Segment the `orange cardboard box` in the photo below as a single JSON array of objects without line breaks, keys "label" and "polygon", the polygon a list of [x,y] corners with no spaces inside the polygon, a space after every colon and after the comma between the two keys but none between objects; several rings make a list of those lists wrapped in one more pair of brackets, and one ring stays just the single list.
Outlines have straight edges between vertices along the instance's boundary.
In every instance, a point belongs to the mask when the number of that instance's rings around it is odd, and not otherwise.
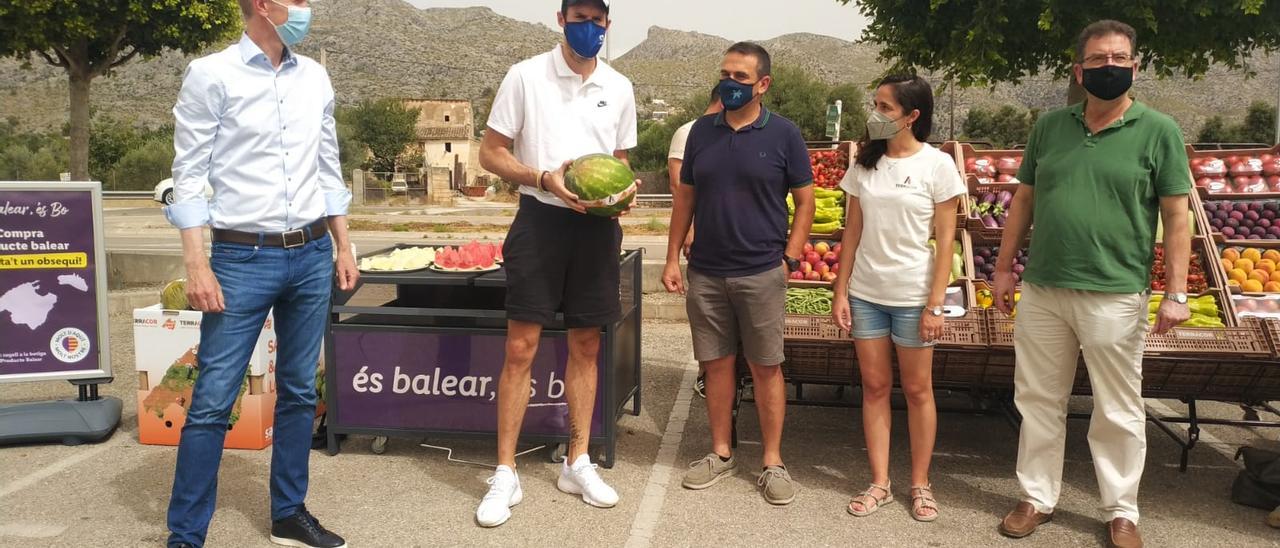
[{"label": "orange cardboard box", "polygon": [[[198,372],[196,368],[200,337],[201,312],[164,310],[155,306],[134,310],[134,337],[136,364],[139,375],[138,404],[139,440],[142,444],[177,445]],[[274,373],[277,346],[272,316],[268,315],[250,361],[244,384],[234,406],[224,447],[239,449],[263,449],[271,444],[276,394]]]}]

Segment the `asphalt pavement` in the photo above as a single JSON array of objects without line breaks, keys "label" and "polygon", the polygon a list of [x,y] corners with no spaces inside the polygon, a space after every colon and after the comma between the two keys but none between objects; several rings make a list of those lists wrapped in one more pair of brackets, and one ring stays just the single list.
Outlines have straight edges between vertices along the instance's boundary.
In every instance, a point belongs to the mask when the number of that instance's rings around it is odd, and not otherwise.
[{"label": "asphalt pavement", "polygon": [[[739,473],[706,491],[687,491],[678,484],[686,465],[709,450],[704,403],[690,390],[695,371],[687,323],[648,321],[643,327],[643,413],[621,418],[617,465],[601,473],[622,494],[619,506],[602,511],[554,488],[558,467],[537,451],[518,460],[525,496],[508,523],[494,530],[477,527],[473,515],[491,469],[448,460],[446,452],[421,446],[421,442],[453,448],[452,459],[492,462],[493,441],[391,439],[385,454],[373,454],[368,437],[352,436],[337,457],[313,451],[308,509],[355,547],[466,546],[974,546],[1063,547],[1103,545],[1103,527],[1097,509],[1097,491],[1082,420],[1070,423],[1062,498],[1055,520],[1027,539],[1015,541],[998,536],[995,524],[1018,500],[1015,476],[1016,433],[1003,416],[972,413],[942,414],[932,476],[942,513],[937,522],[913,522],[908,513],[908,453],[904,412],[896,412],[892,465],[896,501],[869,518],[853,518],[844,505],[870,481],[856,409],[794,406],[788,409],[783,457],[802,490],[791,507],[772,507],[762,500],[755,487],[761,448],[754,406],[745,402],[740,418]],[[0,547],[163,546],[166,509],[174,466],[175,448],[138,444],[131,320],[122,314],[111,318],[111,347],[117,380],[102,391],[125,401],[121,428],[106,442],[84,446],[38,445],[0,448]],[[1231,504],[1228,489],[1239,467],[1229,457],[1239,445],[1275,440],[1278,431],[1207,425],[1186,473],[1178,472],[1178,445],[1151,425],[1146,470],[1140,500],[1147,546],[1277,546],[1280,533],[1265,526],[1266,512]],[[228,450],[223,457],[218,508],[210,531],[209,546],[267,547],[269,451]],[[0,404],[74,396],[68,383],[0,384]],[[1201,415],[1239,419],[1238,406],[1204,403]],[[806,386],[806,397],[852,400],[854,392]],[[967,408],[968,395],[938,392],[941,407]],[[1151,400],[1148,407],[1162,413],[1185,411],[1181,403]],[[1077,398],[1072,408],[1087,411],[1089,399]]]}]

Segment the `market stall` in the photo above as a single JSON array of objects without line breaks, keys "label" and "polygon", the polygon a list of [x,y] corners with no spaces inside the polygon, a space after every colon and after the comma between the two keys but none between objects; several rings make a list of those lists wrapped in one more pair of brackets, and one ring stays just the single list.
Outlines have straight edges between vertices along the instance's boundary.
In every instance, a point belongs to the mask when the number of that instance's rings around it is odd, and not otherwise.
[{"label": "market stall", "polygon": [[[1181,462],[1185,470],[1187,453],[1197,442],[1200,424],[1214,423],[1253,426],[1280,426],[1258,420],[1255,407],[1280,415],[1268,402],[1280,398],[1280,229],[1280,185],[1280,158],[1280,149],[1238,151],[1190,152],[1197,191],[1191,196],[1192,266],[1188,277],[1194,315],[1190,321],[1164,335],[1147,335],[1144,363],[1144,397],[1178,399],[1188,404],[1186,416],[1149,418],[1183,446]],[[935,351],[934,382],[936,388],[969,391],[982,411],[998,410],[1017,420],[1012,404],[1014,319],[993,308],[990,285],[1008,208],[1019,185],[1015,175],[1022,159],[1022,150],[977,150],[969,143],[947,142],[940,149],[953,155],[970,191],[961,212],[952,285],[949,289],[946,330]],[[813,400],[805,397],[804,385],[858,386],[858,367],[852,341],[830,318],[831,278],[811,278],[806,267],[805,279],[791,280],[785,336],[786,376],[795,389],[792,404],[857,405],[849,400]],[[1246,411],[1242,421],[1206,421],[1196,416],[1196,401],[1216,401],[1240,404]],[[1158,243],[1152,277],[1152,312],[1163,297],[1163,248]],[[834,246],[843,230],[838,228],[829,235],[816,234],[807,250]],[[1073,393],[1090,394],[1086,369],[1079,367]],[[745,364],[739,359],[740,397],[751,381]],[[1190,424],[1185,437],[1168,426],[1171,421]],[[1018,254],[1018,265],[1026,266],[1026,245]],[[816,153],[815,162],[826,158]]]},{"label": "market stall", "polygon": [[[337,454],[340,435],[349,434],[415,438],[495,438],[497,422],[497,387],[505,354],[506,318],[504,307],[506,272],[491,255],[487,266],[439,267],[457,262],[443,257],[447,248],[401,244],[363,256],[360,283],[351,293],[335,290],[325,351],[328,453]],[[621,254],[621,320],[603,328],[598,367],[598,388],[590,443],[601,464],[610,468],[614,460],[618,420],[624,412],[640,412],[641,316],[641,251],[633,250]],[[568,330],[559,325],[544,329],[532,369],[532,391],[520,441],[549,445],[552,458],[561,457],[569,437],[567,404],[564,398]],[[376,258],[391,258],[394,251],[398,258],[378,263]],[[430,258],[414,257],[429,249]]]}]

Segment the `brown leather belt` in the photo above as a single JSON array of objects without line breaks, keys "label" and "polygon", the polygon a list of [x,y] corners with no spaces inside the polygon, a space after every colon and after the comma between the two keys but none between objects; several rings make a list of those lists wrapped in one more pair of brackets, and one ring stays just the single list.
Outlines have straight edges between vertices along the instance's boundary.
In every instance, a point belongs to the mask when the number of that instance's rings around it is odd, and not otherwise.
[{"label": "brown leather belt", "polygon": [[300,247],[311,241],[319,239],[325,236],[328,230],[326,218],[322,218],[309,225],[295,230],[279,233],[255,233],[213,228],[211,232],[213,241],[235,243],[256,246],[264,246],[290,248]]}]

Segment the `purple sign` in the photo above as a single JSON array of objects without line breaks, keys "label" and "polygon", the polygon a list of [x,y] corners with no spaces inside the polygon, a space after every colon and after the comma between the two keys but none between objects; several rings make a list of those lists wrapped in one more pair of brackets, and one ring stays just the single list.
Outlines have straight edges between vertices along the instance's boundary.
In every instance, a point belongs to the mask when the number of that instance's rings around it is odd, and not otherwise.
[{"label": "purple sign", "polygon": [[[410,331],[362,330],[358,327],[335,327],[331,335],[335,363],[325,365],[336,369],[336,424],[344,427],[406,429],[454,432],[497,432],[497,391],[505,354],[505,335],[443,334]],[[568,346],[565,336],[543,335],[533,363],[531,393],[522,429],[525,434],[567,435],[569,430],[565,375]],[[603,411],[600,396],[606,388],[600,381],[592,423],[592,435],[602,435]]]},{"label": "purple sign", "polygon": [[105,360],[99,360],[104,340],[99,334],[100,320],[96,231],[95,184],[86,187],[82,184],[62,183],[66,187],[76,186],[79,190],[46,190],[60,183],[48,183],[33,191],[31,183],[0,183],[0,379],[17,376],[32,378],[69,378],[57,375],[106,369]]}]

